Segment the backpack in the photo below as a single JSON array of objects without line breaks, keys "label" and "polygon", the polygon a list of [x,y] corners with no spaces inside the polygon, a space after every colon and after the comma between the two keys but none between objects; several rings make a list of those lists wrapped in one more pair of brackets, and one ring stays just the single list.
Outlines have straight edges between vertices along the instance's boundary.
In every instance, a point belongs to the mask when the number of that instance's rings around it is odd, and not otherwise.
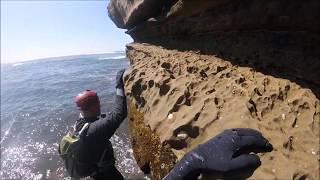
[{"label": "backpack", "polygon": [[89,123],[85,123],[79,132],[69,133],[63,137],[59,144],[59,148],[58,151],[60,156],[63,160],[67,171],[72,178],[84,178],[79,175],[79,174],[76,169],[79,153],[80,144],[82,143],[83,139],[81,138],[82,136],[83,131],[88,127]]}]

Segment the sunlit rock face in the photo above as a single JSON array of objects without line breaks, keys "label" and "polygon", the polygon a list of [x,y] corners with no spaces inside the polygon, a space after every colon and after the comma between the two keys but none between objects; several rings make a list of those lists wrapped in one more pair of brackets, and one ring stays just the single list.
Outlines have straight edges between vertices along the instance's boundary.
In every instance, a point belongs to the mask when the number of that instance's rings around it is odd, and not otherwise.
[{"label": "sunlit rock face", "polygon": [[254,0],[236,1],[232,0],[202,1],[140,1],[111,0],[108,7],[109,15],[118,27],[128,29],[128,33],[134,38],[135,43],[127,45],[127,56],[132,64],[124,76],[126,93],[129,106],[129,124],[132,136],[132,144],[135,156],[140,167],[154,179],[161,179],[185,153],[227,128],[240,127],[248,127],[260,130],[275,147],[272,153],[260,154],[262,165],[253,175],[252,179],[319,179],[319,162],[320,86],[320,38],[319,34],[320,2],[314,0],[289,2],[282,0],[260,1]]},{"label": "sunlit rock face", "polygon": [[[254,173],[253,178],[260,179],[286,179],[305,176],[311,179],[318,179],[319,165],[319,116],[320,106],[319,101],[312,91],[292,81],[257,72],[252,67],[239,66],[212,55],[203,55],[193,51],[184,52],[173,50],[168,50],[154,45],[134,43],[128,45],[127,55],[131,61],[131,66],[125,77],[126,91],[129,102],[136,105],[130,108],[129,119],[133,121],[140,121],[139,125],[130,122],[132,131],[136,131],[143,126],[158,137],[156,145],[153,141],[149,143],[145,141],[145,134],[134,133],[134,148],[140,150],[134,155],[139,159],[144,159],[149,152],[151,143],[155,149],[169,147],[178,159],[184,154],[199,144],[204,142],[226,128],[243,127],[248,127],[260,130],[274,146],[275,150],[271,153],[261,154],[262,166]],[[161,170],[160,166],[153,166],[151,170],[155,175]],[[143,115],[137,118],[135,114],[136,110]],[[167,165],[166,160],[158,164]],[[157,159],[149,159],[150,163]]]}]

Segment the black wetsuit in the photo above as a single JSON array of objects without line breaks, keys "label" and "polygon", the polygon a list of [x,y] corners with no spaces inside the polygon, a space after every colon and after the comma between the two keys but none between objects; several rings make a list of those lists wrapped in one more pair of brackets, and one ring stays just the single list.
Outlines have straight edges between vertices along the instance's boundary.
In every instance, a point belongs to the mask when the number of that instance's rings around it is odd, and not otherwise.
[{"label": "black wetsuit", "polygon": [[[76,131],[79,131],[86,122],[90,123],[88,128],[85,131],[82,137],[83,141],[80,148],[79,161],[80,162],[77,166],[78,172],[82,175],[89,175],[95,179],[123,179],[121,173],[114,167],[115,159],[113,153],[113,149],[110,141],[109,140],[126,117],[127,113],[126,98],[121,96],[116,95],[111,112],[109,112],[105,118],[80,118],[76,123]],[[98,164],[105,150],[106,150],[103,160],[102,167],[98,167]]]}]

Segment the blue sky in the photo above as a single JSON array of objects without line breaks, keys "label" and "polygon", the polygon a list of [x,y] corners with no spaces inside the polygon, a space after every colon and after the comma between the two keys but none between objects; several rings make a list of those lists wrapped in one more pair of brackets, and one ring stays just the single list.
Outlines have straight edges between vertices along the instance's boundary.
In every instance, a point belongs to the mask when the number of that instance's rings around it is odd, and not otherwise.
[{"label": "blue sky", "polygon": [[6,63],[22,61],[48,57],[83,54],[101,53],[125,49],[125,44],[132,42],[131,36],[126,35],[122,29],[118,29],[107,15],[107,7],[108,1],[16,1],[1,1],[1,63]]}]

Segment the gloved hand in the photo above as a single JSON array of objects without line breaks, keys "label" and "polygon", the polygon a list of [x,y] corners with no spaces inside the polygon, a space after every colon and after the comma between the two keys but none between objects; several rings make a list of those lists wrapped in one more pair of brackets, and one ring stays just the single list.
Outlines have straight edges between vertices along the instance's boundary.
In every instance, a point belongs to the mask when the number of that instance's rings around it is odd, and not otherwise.
[{"label": "gloved hand", "polygon": [[125,71],[125,69],[122,69],[118,71],[116,77],[116,88],[118,89],[122,89],[123,90],[124,89],[123,76],[123,75]]},{"label": "gloved hand", "polygon": [[261,164],[259,157],[255,154],[247,154],[251,152],[257,153],[262,152],[269,152],[273,150],[272,145],[263,137],[261,133],[253,129],[241,128],[236,129],[230,129],[226,130],[204,143],[198,146],[184,156],[174,167],[164,179],[166,180],[191,179],[196,179],[200,173],[209,174],[215,178],[230,179],[244,179],[250,177],[253,173]]}]

